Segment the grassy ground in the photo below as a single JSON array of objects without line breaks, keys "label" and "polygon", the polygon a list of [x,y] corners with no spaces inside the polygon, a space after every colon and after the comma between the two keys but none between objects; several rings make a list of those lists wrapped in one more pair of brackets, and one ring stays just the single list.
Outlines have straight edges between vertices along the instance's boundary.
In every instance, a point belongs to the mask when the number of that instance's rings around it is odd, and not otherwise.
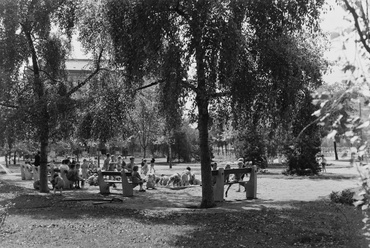
[{"label": "grassy ground", "polygon": [[[351,207],[334,204],[325,199],[312,201],[287,200],[286,192],[277,191],[273,204],[281,207],[271,207],[264,198],[264,192],[261,188],[261,199],[252,202],[236,200],[224,203],[213,209],[199,209],[191,207],[176,207],[176,202],[188,196],[190,200],[196,197],[189,191],[179,191],[160,189],[139,195],[135,191],[135,197],[124,201],[95,205],[90,201],[65,201],[72,196],[103,198],[96,193],[85,191],[68,191],[62,196],[50,194],[40,194],[29,188],[16,186],[12,181],[4,180],[0,177],[0,247],[145,247],[310,247],[368,247],[368,243],[362,234],[362,212]],[[312,187],[323,182],[333,183],[332,178],[339,177],[334,181],[344,183],[353,179],[350,175],[333,173],[326,177],[313,179],[306,178],[286,179],[277,172],[260,176],[261,187],[268,187],[268,181],[278,180],[287,187],[295,188],[300,182],[311,183]],[[162,205],[158,205],[160,197],[164,197]],[[310,190],[306,188],[307,194],[314,194]],[[177,165],[179,171],[185,165]],[[271,190],[277,185],[270,185]],[[193,164],[194,171],[198,167]],[[159,170],[167,171],[164,167]],[[288,194],[294,195],[294,191]],[[280,198],[286,199],[280,202]]]}]

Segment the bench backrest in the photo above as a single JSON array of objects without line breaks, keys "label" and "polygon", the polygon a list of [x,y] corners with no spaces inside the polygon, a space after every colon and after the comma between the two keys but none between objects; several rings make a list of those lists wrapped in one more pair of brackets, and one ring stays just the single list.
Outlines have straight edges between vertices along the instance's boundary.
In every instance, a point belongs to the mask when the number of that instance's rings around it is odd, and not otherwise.
[{"label": "bench backrest", "polygon": [[[115,171],[101,171],[102,175],[113,176],[121,176],[121,172]],[[131,173],[132,172],[126,172],[126,174],[125,172],[126,176],[132,176]]]},{"label": "bench backrest", "polygon": [[[235,169],[225,169],[224,171],[224,175],[237,174],[251,173],[252,172],[252,168],[239,168]],[[212,176],[217,176],[218,174],[218,170],[212,170]]]}]

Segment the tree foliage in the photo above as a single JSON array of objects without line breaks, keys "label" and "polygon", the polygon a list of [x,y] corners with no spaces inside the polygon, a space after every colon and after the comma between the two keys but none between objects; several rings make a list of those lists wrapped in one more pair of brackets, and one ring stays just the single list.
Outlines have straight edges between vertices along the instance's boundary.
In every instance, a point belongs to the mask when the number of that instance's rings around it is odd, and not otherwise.
[{"label": "tree foliage", "polygon": [[[201,153],[202,187],[202,207],[214,206],[210,166],[211,159],[208,130],[212,120],[208,108],[221,98],[227,96],[233,99],[231,107],[236,115],[242,108],[246,114],[254,105],[263,106],[266,110],[268,105],[287,113],[288,106],[293,105],[295,100],[289,93],[294,94],[302,88],[302,82],[316,84],[320,77],[321,61],[318,53],[311,53],[315,47],[313,42],[309,45],[305,41],[304,46],[299,43],[305,39],[304,35],[317,28],[317,21],[322,1],[279,1],[275,2],[261,1],[183,1],[179,0],[163,1],[108,1],[104,12],[108,19],[110,36],[112,37],[115,62],[124,68],[129,77],[130,84],[135,87],[142,87],[145,78],[152,78],[152,83],[167,84],[162,89],[167,98],[173,104],[179,103],[178,98],[189,92],[193,95],[198,112],[197,119]],[[308,50],[316,64],[310,63],[306,56]],[[193,63],[194,75],[188,75]],[[173,114],[177,112],[169,107]],[[174,92],[174,97],[167,93]]]}]

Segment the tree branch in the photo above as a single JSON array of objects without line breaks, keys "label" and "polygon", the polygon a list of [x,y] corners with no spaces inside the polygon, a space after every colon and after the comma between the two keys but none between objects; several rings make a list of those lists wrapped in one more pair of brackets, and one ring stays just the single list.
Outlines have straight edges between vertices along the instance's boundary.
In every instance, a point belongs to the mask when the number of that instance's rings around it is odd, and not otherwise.
[{"label": "tree branch", "polygon": [[86,78],[83,81],[79,83],[69,91],[66,95],[68,97],[70,96],[76,92],[82,87],[88,83],[100,70],[100,64],[103,52],[103,49],[101,49],[101,50],[98,57],[97,61],[97,65],[94,71]]},{"label": "tree branch", "polygon": [[212,98],[217,98],[221,97],[230,96],[231,94],[231,92],[229,91],[225,92],[220,92],[214,93],[209,96]]},{"label": "tree branch", "polygon": [[348,10],[349,10],[353,17],[355,22],[355,26],[358,33],[360,37],[360,40],[364,47],[366,51],[370,54],[370,48],[366,42],[367,39],[365,39],[362,33],[362,32],[358,19],[359,18],[358,14],[357,14],[355,9],[349,4],[348,0],[344,0],[346,6]]},{"label": "tree branch", "polygon": [[0,106],[14,109],[18,109],[19,107],[19,106],[3,102],[0,102]]},{"label": "tree branch", "polygon": [[142,86],[134,90],[134,92],[136,92],[144,89],[147,88],[157,85],[160,83],[162,83],[166,80],[161,79],[159,80],[158,80],[147,85]]}]

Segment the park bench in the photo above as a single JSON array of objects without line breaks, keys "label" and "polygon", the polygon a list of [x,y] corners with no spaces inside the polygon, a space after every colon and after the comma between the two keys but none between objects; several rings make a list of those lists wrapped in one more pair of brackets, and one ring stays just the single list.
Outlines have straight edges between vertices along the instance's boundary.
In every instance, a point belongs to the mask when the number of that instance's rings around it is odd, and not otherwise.
[{"label": "park bench", "polygon": [[[256,166],[252,166],[254,167],[249,168],[227,169],[221,168],[212,171],[212,176],[216,176],[216,182],[214,186],[214,197],[215,201],[224,201],[224,186],[228,184],[228,188],[226,193],[233,184],[238,184],[244,186],[246,190],[246,199],[255,199],[257,194],[257,179]],[[232,174],[250,174],[249,181],[235,181],[225,182],[225,177]]]},{"label": "park bench", "polygon": [[50,175],[51,173],[51,179],[55,178],[54,177],[55,172],[56,173],[60,173],[60,175],[64,181],[64,185],[63,189],[71,189],[73,186],[73,182],[68,180],[67,177],[65,170],[61,170],[57,168],[51,168]]},{"label": "park bench", "polygon": [[[110,193],[109,188],[110,186],[115,184],[117,183],[121,183],[122,185],[122,193],[124,197],[133,196],[133,189],[136,185],[127,179],[131,176],[131,172],[125,172],[123,169],[121,172],[115,171],[100,171],[102,170],[98,171],[98,182],[101,194],[108,194]],[[121,177],[121,181],[104,179],[104,176],[112,176]]]}]

